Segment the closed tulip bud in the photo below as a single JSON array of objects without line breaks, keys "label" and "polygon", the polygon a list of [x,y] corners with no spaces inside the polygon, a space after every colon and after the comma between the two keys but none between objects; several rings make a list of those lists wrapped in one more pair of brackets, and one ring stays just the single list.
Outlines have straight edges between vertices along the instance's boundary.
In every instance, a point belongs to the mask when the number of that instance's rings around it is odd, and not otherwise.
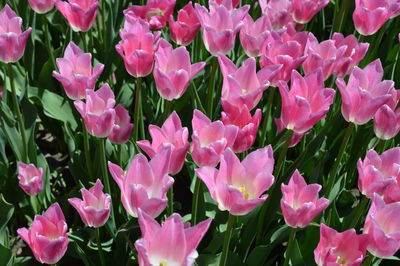
[{"label": "closed tulip bud", "polygon": [[243,20],[244,24],[240,31],[240,41],[246,54],[250,57],[259,57],[262,53],[262,47],[269,34],[269,32],[272,28],[271,23],[268,16],[264,15],[255,21],[254,22],[250,15],[246,15]]},{"label": "closed tulip bud", "polygon": [[258,0],[260,6],[263,14],[268,16],[274,29],[279,29],[284,27],[288,25],[289,24],[294,22],[292,16],[290,12],[292,7],[292,0]]},{"label": "closed tulip bud", "polygon": [[44,183],[43,182],[43,169],[41,168],[36,168],[36,166],[32,164],[27,164],[20,162],[18,162],[18,175],[19,185],[23,191],[29,195],[35,195],[39,193],[43,188]]},{"label": "closed tulip bud", "polygon": [[379,139],[386,140],[390,139],[394,137],[399,133],[400,129],[400,109],[394,110],[385,104],[381,107],[377,111],[374,116],[374,131],[376,135]]},{"label": "closed tulip bud", "polygon": [[316,14],[326,6],[327,6],[330,1],[328,0],[292,0],[292,16],[293,18],[297,23],[304,24],[308,23]]},{"label": "closed tulip bud", "polygon": [[97,14],[97,9],[99,5],[98,0],[84,0],[86,1],[69,0],[68,2],[57,0],[55,4],[57,8],[67,20],[72,30],[76,32],[82,31],[83,32],[87,32],[92,26]]},{"label": "closed tulip bud", "polygon": [[171,38],[176,44],[181,45],[189,45],[194,39],[201,26],[199,20],[191,2],[190,2],[180,10],[178,12],[178,17],[176,21],[174,21],[172,16],[169,23],[170,29]]},{"label": "closed tulip bud", "polygon": [[130,123],[131,119],[129,115],[129,112],[120,104],[115,107],[115,120],[114,125],[110,134],[107,138],[113,143],[118,144],[122,144],[128,141],[129,137],[130,138],[133,127],[133,123]]},{"label": "closed tulip bud", "polygon": [[49,11],[53,9],[55,4],[55,0],[28,0],[28,2],[30,6],[36,13],[41,14],[47,13]]}]

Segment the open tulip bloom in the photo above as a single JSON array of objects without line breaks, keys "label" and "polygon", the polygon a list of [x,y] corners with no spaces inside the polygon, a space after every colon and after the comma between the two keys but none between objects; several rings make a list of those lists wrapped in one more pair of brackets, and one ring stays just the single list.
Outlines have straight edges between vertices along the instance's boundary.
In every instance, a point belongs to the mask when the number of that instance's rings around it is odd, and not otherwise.
[{"label": "open tulip bloom", "polygon": [[201,27],[200,22],[195,11],[193,7],[192,3],[191,1],[180,10],[178,12],[178,16],[176,21],[174,21],[172,16],[169,22],[171,38],[176,44],[181,45],[189,45],[193,40],[196,36],[197,32],[199,31]]},{"label": "open tulip bloom", "polygon": [[98,0],[87,0],[83,1],[75,0],[69,0],[68,2],[59,0],[57,0],[55,4],[57,8],[67,20],[72,30],[76,32],[82,31],[83,32],[87,32],[92,26],[96,17],[99,4]]},{"label": "open tulip bloom", "polygon": [[293,23],[293,21],[291,13],[290,13],[292,5],[292,0],[258,0],[260,6],[264,15],[267,15],[271,21],[272,26],[274,29],[278,29],[282,28],[286,26],[290,23]]}]

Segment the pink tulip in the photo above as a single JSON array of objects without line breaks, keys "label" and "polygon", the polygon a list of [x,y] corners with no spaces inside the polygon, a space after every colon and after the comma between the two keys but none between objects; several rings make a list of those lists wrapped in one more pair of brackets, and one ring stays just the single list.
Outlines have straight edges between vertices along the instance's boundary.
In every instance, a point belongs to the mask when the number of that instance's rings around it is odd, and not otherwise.
[{"label": "pink tulip", "polygon": [[278,29],[288,25],[289,23],[293,23],[293,20],[291,14],[292,4],[292,0],[258,0],[260,6],[263,14],[268,16],[270,19],[272,25],[274,29],[278,28]]},{"label": "pink tulip", "polygon": [[345,38],[342,33],[334,33],[331,39],[335,42],[335,46],[339,49],[342,47],[347,47],[344,53],[341,57],[336,59],[336,64],[333,70],[333,74],[340,77],[343,77],[350,73],[355,65],[356,65],[363,59],[366,54],[369,47],[369,43],[358,43],[358,42],[354,35],[350,35]]},{"label": "pink tulip", "polygon": [[97,228],[103,226],[107,221],[110,215],[111,195],[103,193],[103,185],[99,179],[97,179],[96,183],[93,187],[88,190],[84,189],[81,189],[81,192],[83,200],[76,198],[71,198],[67,201],[76,209],[80,216],[83,222],[88,226]]},{"label": "pink tulip", "polygon": [[343,79],[339,78],[335,81],[342,96],[342,113],[346,121],[361,125],[366,123],[371,119],[372,119],[378,109],[391,99],[394,88],[394,82],[389,80],[381,81],[383,77],[383,69],[380,60],[377,59],[362,69],[355,67],[349,78],[347,85]]},{"label": "pink tulip", "polygon": [[258,72],[256,72],[256,60],[253,58],[246,59],[238,69],[235,64],[224,55],[219,55],[218,59],[221,71],[224,78],[222,90],[222,99],[226,100],[233,104],[240,105],[247,105],[248,109],[250,110],[257,106],[262,97],[263,92],[269,87],[269,79],[271,79],[278,74],[280,67],[275,65],[263,68]]},{"label": "pink tulip", "polygon": [[171,39],[178,45],[189,45],[194,39],[201,26],[199,20],[191,2],[190,2],[178,11],[178,16],[177,21],[174,21],[172,16],[169,22]]},{"label": "pink tulip", "polygon": [[374,118],[374,131],[376,135],[379,139],[386,140],[390,139],[396,136],[400,131],[400,107],[394,110],[385,104],[375,113]]},{"label": "pink tulip", "polygon": [[37,261],[48,264],[55,264],[62,258],[67,250],[68,243],[67,226],[63,213],[58,203],[53,203],[43,215],[36,215],[30,229],[24,228],[19,228],[17,231],[18,235],[26,242],[31,249]]},{"label": "pink tulip", "polygon": [[161,97],[169,101],[180,98],[186,90],[189,84],[191,79],[205,67],[205,62],[200,62],[192,65],[190,61],[190,57],[189,53],[183,45],[173,50],[172,45],[162,38],[159,43],[158,49],[155,54],[155,64],[153,73],[157,91],[160,93]]},{"label": "pink tulip", "polygon": [[396,179],[395,182],[387,186],[384,192],[383,197],[384,201],[387,203],[400,202],[400,174],[398,174]]},{"label": "pink tulip", "polygon": [[375,192],[376,193],[382,196],[388,186],[396,182],[396,180],[400,175],[400,148],[396,147],[386,151],[379,155],[373,150],[368,151],[364,160],[359,159],[357,163],[357,167],[359,176],[358,181],[358,185],[360,192],[370,198],[372,198]]},{"label": "pink tulip", "polygon": [[56,62],[60,73],[53,71],[53,75],[63,86],[68,97],[73,100],[78,100],[84,98],[86,94],[86,90],[93,90],[97,79],[101,74],[104,68],[104,64],[99,64],[92,68],[92,62],[91,64],[92,55],[89,53],[84,53],[74,42],[70,42],[65,51],[63,58],[57,58]]},{"label": "pink tulip", "polygon": [[250,57],[259,57],[262,53],[262,47],[268,36],[269,32],[272,28],[271,23],[268,16],[264,15],[255,21],[254,22],[250,15],[246,15],[243,21],[244,22],[243,26],[240,31],[240,41],[246,54]]},{"label": "pink tulip", "polygon": [[316,216],[324,210],[329,205],[329,200],[325,198],[318,198],[318,192],[321,190],[322,186],[318,184],[313,184],[307,185],[304,179],[296,169],[290,180],[288,185],[281,184],[281,188],[283,197],[280,202],[281,209],[286,223],[290,226],[295,228],[298,227],[302,228],[308,226]]},{"label": "pink tulip", "polygon": [[221,153],[226,149],[233,146],[239,130],[237,126],[229,125],[225,125],[220,121],[211,122],[211,120],[199,110],[194,110],[192,122],[193,133],[192,136],[192,145],[191,149],[192,157],[195,163],[200,166],[208,166],[215,167],[219,162]]},{"label": "pink tulip", "polygon": [[127,172],[122,170],[118,165],[108,162],[109,171],[121,190],[121,201],[126,211],[133,217],[138,217],[138,210],[141,209],[149,215],[154,218],[160,215],[166,207],[168,200],[166,194],[173,184],[174,183],[174,179],[168,175],[171,153],[171,149],[170,145],[165,145],[161,151],[148,162],[147,158],[141,154],[136,154]]},{"label": "pink tulip", "polygon": [[201,24],[203,36],[203,41],[206,48],[212,55],[216,56],[221,53],[226,54],[233,48],[236,36],[236,35],[240,30],[243,24],[242,20],[249,10],[249,4],[237,9],[233,9],[231,2],[225,0],[223,4],[219,5],[212,1],[209,2],[210,12],[204,7],[196,3],[195,8],[199,20]]},{"label": "pink tulip", "polygon": [[30,27],[24,32],[21,32],[22,18],[17,16],[15,12],[6,4],[0,12],[0,19],[1,23],[0,28],[0,61],[6,63],[13,63],[18,61],[23,55],[25,50],[26,44],[32,30]]},{"label": "pink tulip", "polygon": [[115,107],[115,120],[114,125],[110,134],[107,138],[113,143],[118,144],[122,144],[128,141],[129,137],[130,138],[133,127],[133,123],[130,123],[131,119],[129,115],[129,112],[120,104]]},{"label": "pink tulip", "polygon": [[43,168],[36,168],[36,166],[32,164],[27,164],[20,162],[18,162],[18,175],[19,185],[24,192],[29,195],[35,195],[39,193],[43,188]]},{"label": "pink tulip", "polygon": [[208,219],[192,227],[186,223],[183,223],[182,218],[179,214],[173,214],[164,221],[161,225],[144,212],[139,209],[139,223],[142,234],[142,238],[137,240],[135,243],[135,247],[138,252],[138,261],[140,266],[161,265],[174,265],[189,266],[194,264],[195,260],[198,256],[196,249],[202,239],[206,233],[212,220]]},{"label": "pink tulip", "polygon": [[190,146],[188,139],[188,131],[187,127],[182,127],[181,121],[177,113],[174,111],[165,121],[161,128],[157,127],[159,126],[151,125],[149,127],[149,132],[152,138],[152,143],[146,140],[137,141],[137,145],[151,158],[152,158],[162,150],[164,145],[171,145],[171,160],[169,168],[169,174],[174,175],[181,171],[184,163],[187,152]]},{"label": "pink tulip", "polygon": [[365,222],[363,232],[369,236],[369,243],[367,247],[368,251],[375,256],[381,258],[386,258],[394,255],[400,248],[400,216],[398,215],[400,211],[400,202],[396,202],[387,204],[376,194],[375,194]]},{"label": "pink tulip", "polygon": [[230,3],[228,4],[230,5],[234,8],[238,7],[241,1],[242,0],[212,0],[210,1],[215,1],[216,3],[220,5],[222,4],[227,5],[226,3]]},{"label": "pink tulip", "polygon": [[335,265],[340,265],[357,266],[362,263],[366,256],[366,248],[368,244],[368,236],[363,234],[357,236],[355,229],[350,229],[340,233],[333,229],[321,223],[320,228],[320,240],[317,247],[314,251],[314,257],[316,264],[320,266]]},{"label": "pink tulip", "polygon": [[257,134],[261,119],[261,109],[257,109],[253,117],[251,115],[250,111],[246,105],[234,105],[229,102],[225,100],[222,100],[222,104],[224,111],[221,115],[222,115],[221,120],[225,125],[236,125],[239,129],[238,134],[234,143],[232,147],[233,151],[239,153],[243,152],[249,149],[254,144]]},{"label": "pink tulip", "polygon": [[99,138],[103,138],[109,136],[113,129],[115,121],[116,113],[114,108],[115,102],[115,97],[113,92],[106,82],[100,89],[96,91],[90,90],[86,90],[86,103],[79,100],[74,102],[75,107],[81,115],[84,120],[86,128],[90,134],[94,136]]},{"label": "pink tulip", "polygon": [[125,10],[124,11],[124,15],[132,17],[141,19],[149,23],[150,27],[150,30],[161,30],[166,26],[166,22],[169,21],[174,9],[176,0],[148,0],[146,5],[142,6],[138,5],[134,5]]},{"label": "pink tulip", "polygon": [[92,26],[97,14],[97,9],[99,5],[98,0],[87,0],[83,1],[77,0],[69,0],[66,2],[60,0],[56,0],[56,7],[68,21],[69,24],[72,30],[76,32],[82,31],[83,32],[87,32]]},{"label": "pink tulip", "polygon": [[39,14],[43,14],[46,13],[54,8],[55,0],[28,0],[28,2],[30,6],[35,12]]},{"label": "pink tulip", "polygon": [[161,33],[152,34],[149,28],[149,24],[140,19],[136,19],[126,16],[124,29],[120,31],[121,40],[115,47],[118,53],[122,56],[127,72],[134,77],[144,77],[150,74],[153,68],[155,47],[157,41]]},{"label": "pink tulip", "polygon": [[304,24],[308,23],[317,13],[325,7],[327,6],[330,1],[331,0],[292,0],[292,14],[293,20],[297,22],[297,23]]},{"label": "pink tulip", "polygon": [[195,170],[197,175],[206,185],[210,192],[212,199],[218,203],[218,208],[222,211],[228,210],[232,215],[245,215],[254,209],[258,205],[264,202],[268,196],[264,192],[271,187],[274,181],[274,177],[272,174],[274,163],[273,153],[270,145],[252,152],[241,162],[233,152],[229,148],[222,153],[220,165],[218,170],[212,167],[203,167]]}]

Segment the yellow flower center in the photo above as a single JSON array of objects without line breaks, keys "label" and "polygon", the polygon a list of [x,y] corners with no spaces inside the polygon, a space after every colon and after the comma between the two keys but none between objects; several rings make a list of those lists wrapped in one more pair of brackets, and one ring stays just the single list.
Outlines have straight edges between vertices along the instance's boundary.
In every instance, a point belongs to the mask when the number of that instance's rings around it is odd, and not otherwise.
[{"label": "yellow flower center", "polygon": [[246,189],[246,186],[243,185],[238,188],[238,189],[242,194],[246,200],[250,199],[250,196]]},{"label": "yellow flower center", "polygon": [[167,262],[168,264],[167,260],[161,260],[159,264],[159,266],[167,266]]},{"label": "yellow flower center", "polygon": [[242,94],[247,94],[248,92],[248,90],[244,89],[242,89]]},{"label": "yellow flower center", "polygon": [[160,16],[160,17],[164,16],[164,12],[161,9],[157,8],[152,10],[149,11],[149,13],[148,11],[146,15],[149,20],[152,16]]},{"label": "yellow flower center", "polygon": [[337,263],[341,265],[347,265],[347,263],[348,263],[346,259],[345,259],[340,256],[338,256],[336,262]]}]

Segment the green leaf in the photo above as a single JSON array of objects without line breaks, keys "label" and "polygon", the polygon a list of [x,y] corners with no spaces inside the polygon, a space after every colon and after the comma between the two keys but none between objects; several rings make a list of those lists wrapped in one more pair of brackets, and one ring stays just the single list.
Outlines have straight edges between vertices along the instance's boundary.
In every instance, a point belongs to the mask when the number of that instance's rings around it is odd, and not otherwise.
[{"label": "green leaf", "polygon": [[0,265],[9,266],[15,265],[14,264],[14,258],[12,253],[10,249],[6,247],[1,244],[0,245]]}]

